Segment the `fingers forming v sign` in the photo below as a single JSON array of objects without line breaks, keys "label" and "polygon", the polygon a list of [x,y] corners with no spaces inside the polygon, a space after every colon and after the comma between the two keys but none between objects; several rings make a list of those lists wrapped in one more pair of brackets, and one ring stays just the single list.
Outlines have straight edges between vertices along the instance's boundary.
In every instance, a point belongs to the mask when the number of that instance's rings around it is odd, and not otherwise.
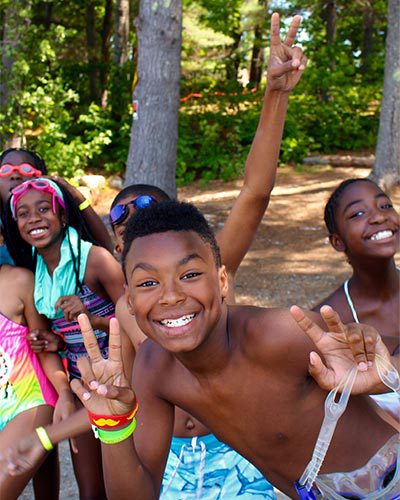
[{"label": "fingers forming v sign", "polygon": [[103,358],[91,325],[89,319],[85,314],[80,314],[78,318],[88,356],[80,358],[77,364],[82,376],[81,382],[75,379],[71,383],[71,387],[88,410],[95,414],[118,415],[126,413],[132,409],[135,397],[124,374],[121,353],[121,341],[118,322],[114,317],[110,321],[109,348],[109,359]]},{"label": "fingers forming v sign", "polygon": [[323,355],[325,364],[316,352],[310,353],[310,372],[320,386],[327,390],[334,388],[342,380],[355,364],[357,364],[359,373],[354,388],[354,392],[368,392],[368,387],[374,388],[379,382],[379,377],[374,363],[375,353],[377,352],[386,358],[390,355],[385,349],[379,335],[374,328],[360,324],[343,325],[339,316],[330,306],[322,306],[320,313],[328,329],[324,330],[308,317],[305,314],[301,308],[294,306],[290,310],[292,316],[303,331],[313,341],[319,352]]},{"label": "fingers forming v sign", "polygon": [[281,41],[280,34],[280,21],[279,14],[273,13],[271,19],[271,32],[270,55],[268,69],[268,86],[273,90],[290,92],[299,80],[307,64],[307,59],[300,48],[293,45],[295,41],[301,20],[301,16],[294,16],[284,42]]}]

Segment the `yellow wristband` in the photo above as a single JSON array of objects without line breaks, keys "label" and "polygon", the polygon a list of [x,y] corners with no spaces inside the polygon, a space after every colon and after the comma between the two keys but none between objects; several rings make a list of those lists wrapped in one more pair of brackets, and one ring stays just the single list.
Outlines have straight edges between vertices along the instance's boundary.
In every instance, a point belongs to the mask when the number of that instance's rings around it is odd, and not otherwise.
[{"label": "yellow wristband", "polygon": [[43,447],[46,451],[51,451],[54,447],[44,427],[39,427],[35,429],[35,430],[41,443]]},{"label": "yellow wristband", "polygon": [[82,211],[89,207],[91,204],[90,200],[89,199],[85,199],[84,201],[79,204],[79,210]]}]

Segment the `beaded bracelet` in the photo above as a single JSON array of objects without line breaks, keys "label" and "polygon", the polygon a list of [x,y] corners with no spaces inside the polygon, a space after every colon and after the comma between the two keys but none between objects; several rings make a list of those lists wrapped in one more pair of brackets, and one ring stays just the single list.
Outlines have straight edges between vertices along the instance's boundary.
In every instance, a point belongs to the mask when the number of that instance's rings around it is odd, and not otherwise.
[{"label": "beaded bracelet", "polygon": [[136,401],[134,408],[126,414],[120,415],[100,415],[94,414],[88,411],[89,420],[92,425],[99,429],[105,429],[103,430],[111,429],[115,429],[124,426],[132,421],[136,415],[138,408],[138,404]]},{"label": "beaded bracelet", "polygon": [[40,441],[43,447],[46,451],[51,451],[54,447],[44,427],[39,427],[35,429],[35,430]]},{"label": "beaded bracelet", "polygon": [[102,443],[107,444],[116,444],[122,442],[128,438],[132,435],[136,428],[136,419],[134,418],[127,427],[118,430],[108,431],[103,430],[105,429],[100,429],[93,426],[92,427],[96,438],[99,438]]}]

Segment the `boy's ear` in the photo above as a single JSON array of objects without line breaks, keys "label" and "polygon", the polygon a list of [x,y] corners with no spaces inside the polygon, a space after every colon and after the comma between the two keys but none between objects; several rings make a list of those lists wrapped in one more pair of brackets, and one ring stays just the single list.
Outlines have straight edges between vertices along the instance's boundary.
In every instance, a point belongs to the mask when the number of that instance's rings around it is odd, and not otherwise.
[{"label": "boy's ear", "polygon": [[124,287],[124,292],[127,305],[128,312],[133,316],[134,316],[134,313],[132,305],[131,297],[130,297],[128,285],[125,282]]},{"label": "boy's ear", "polygon": [[343,241],[338,234],[334,233],[330,235],[329,236],[329,240],[334,249],[339,252],[344,252],[346,251],[346,247]]},{"label": "boy's ear", "polygon": [[228,291],[228,277],[226,269],[224,265],[221,265],[218,272],[219,274],[219,279],[220,289],[222,300],[223,300],[227,297]]}]

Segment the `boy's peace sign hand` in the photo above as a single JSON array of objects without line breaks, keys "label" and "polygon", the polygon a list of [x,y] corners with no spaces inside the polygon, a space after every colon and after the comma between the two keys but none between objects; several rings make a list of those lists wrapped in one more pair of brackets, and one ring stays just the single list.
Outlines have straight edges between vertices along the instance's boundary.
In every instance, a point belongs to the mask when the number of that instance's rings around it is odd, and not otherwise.
[{"label": "boy's peace sign hand", "polygon": [[283,43],[280,38],[280,19],[279,14],[273,13],[271,19],[271,31],[270,52],[268,68],[267,86],[272,90],[276,90],[290,92],[298,82],[307,64],[307,59],[303,52],[299,47],[293,46],[301,20],[301,17],[297,15],[293,18],[291,25]]},{"label": "boy's peace sign hand", "polygon": [[292,316],[303,331],[308,335],[324,358],[324,363],[317,352],[310,352],[310,364],[309,371],[320,387],[329,391],[335,387],[344,379],[356,362],[358,366],[357,377],[353,387],[352,394],[373,394],[380,385],[381,381],[374,362],[375,354],[378,354],[386,360],[390,362],[390,355],[379,334],[373,327],[367,325],[352,323],[344,326],[339,316],[330,306],[323,306],[320,311],[322,317],[327,327],[326,332],[304,314],[303,310],[297,306],[293,306],[290,310]]},{"label": "boy's peace sign hand", "polygon": [[114,317],[110,321],[109,346],[109,356],[107,360],[103,358],[88,317],[84,314],[79,314],[78,319],[88,356],[80,358],[77,363],[82,376],[82,381],[75,379],[71,381],[71,387],[89,412],[104,415],[120,415],[129,412],[133,407],[135,396],[124,374],[121,353],[121,342],[118,322]]}]

